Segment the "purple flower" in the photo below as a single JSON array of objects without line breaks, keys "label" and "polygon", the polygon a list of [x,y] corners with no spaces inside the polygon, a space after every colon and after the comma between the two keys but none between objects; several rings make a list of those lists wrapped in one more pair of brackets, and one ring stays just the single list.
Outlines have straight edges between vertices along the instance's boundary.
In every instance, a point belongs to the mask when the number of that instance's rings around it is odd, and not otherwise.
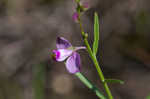
[{"label": "purple flower", "polygon": [[76,12],[74,12],[72,16],[72,19],[77,22],[79,17],[79,14]]},{"label": "purple flower", "polygon": [[76,51],[80,49],[87,49],[84,47],[73,47],[70,42],[62,37],[58,37],[56,43],[57,50],[53,50],[53,59],[60,62],[63,61],[67,60],[66,61],[66,63],[65,63],[67,70],[72,74],[76,74],[74,73],[80,72],[81,61],[80,56]]},{"label": "purple flower", "polygon": [[87,8],[88,10],[89,6],[88,2],[83,2],[82,5],[86,10]]}]

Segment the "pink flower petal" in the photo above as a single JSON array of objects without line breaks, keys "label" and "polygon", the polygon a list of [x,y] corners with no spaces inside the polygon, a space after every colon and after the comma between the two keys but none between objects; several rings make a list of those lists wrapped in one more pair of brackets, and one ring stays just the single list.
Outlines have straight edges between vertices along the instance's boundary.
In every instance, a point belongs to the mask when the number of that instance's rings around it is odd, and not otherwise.
[{"label": "pink flower petal", "polygon": [[68,48],[72,46],[70,42],[64,38],[62,37],[58,37],[56,41],[56,45],[57,49],[64,49]]},{"label": "pink flower petal", "polygon": [[78,72],[80,72],[80,68],[81,64],[80,56],[77,52],[73,52],[73,54],[67,59],[66,63],[66,67],[69,72],[69,73],[74,74]]},{"label": "pink flower petal", "polygon": [[63,61],[73,53],[73,50],[63,49],[59,49],[57,50],[53,50],[53,58],[57,61]]},{"label": "pink flower petal", "polygon": [[79,14],[76,12],[74,12],[72,18],[73,20],[77,22],[78,20]]},{"label": "pink flower petal", "polygon": [[88,2],[83,2],[83,4],[82,4],[84,8],[89,8],[89,6]]}]

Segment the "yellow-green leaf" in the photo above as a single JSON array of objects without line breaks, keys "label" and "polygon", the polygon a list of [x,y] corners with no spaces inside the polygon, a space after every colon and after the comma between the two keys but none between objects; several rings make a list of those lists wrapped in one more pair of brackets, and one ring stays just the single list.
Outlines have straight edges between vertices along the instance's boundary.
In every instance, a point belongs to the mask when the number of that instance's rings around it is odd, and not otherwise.
[{"label": "yellow-green leaf", "polygon": [[106,79],[105,82],[110,83],[117,83],[124,84],[124,81],[116,79]]},{"label": "yellow-green leaf", "polygon": [[96,55],[98,50],[99,40],[99,20],[98,15],[95,11],[94,18],[94,36],[93,49],[93,54]]}]

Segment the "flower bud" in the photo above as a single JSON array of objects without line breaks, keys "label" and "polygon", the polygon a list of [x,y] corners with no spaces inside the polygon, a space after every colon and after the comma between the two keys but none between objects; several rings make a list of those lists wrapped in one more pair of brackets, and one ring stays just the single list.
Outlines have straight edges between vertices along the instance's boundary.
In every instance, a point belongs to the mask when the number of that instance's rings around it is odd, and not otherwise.
[{"label": "flower bud", "polygon": [[72,19],[77,22],[79,17],[79,15],[76,11],[75,13],[73,13]]}]

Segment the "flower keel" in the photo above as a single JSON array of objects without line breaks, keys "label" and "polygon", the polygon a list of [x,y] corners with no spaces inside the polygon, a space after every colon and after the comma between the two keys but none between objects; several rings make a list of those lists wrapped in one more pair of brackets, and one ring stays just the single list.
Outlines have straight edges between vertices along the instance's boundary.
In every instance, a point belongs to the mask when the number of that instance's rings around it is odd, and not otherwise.
[{"label": "flower keel", "polygon": [[74,74],[78,72],[80,72],[81,63],[80,56],[77,52],[73,52],[73,54],[67,59],[66,63],[66,67],[69,73]]},{"label": "flower keel", "polygon": [[54,60],[59,61],[63,61],[72,54],[73,51],[72,50],[64,49],[59,49],[57,50],[53,50],[53,55],[52,55]]}]

